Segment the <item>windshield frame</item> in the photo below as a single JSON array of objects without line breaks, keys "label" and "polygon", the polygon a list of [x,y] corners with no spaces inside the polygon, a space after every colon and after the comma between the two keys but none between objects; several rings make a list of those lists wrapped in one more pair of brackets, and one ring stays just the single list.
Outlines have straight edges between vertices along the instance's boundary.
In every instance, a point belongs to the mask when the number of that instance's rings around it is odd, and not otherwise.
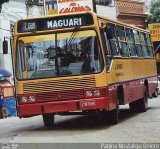
[{"label": "windshield frame", "polygon": [[[75,30],[71,29],[63,31],[51,31],[53,32],[49,31],[51,32],[46,31],[45,33],[35,33],[37,34],[33,33],[35,34],[30,33],[32,34],[26,34],[18,36],[18,38],[16,38],[16,48],[15,46],[16,50],[15,57],[16,58],[15,63],[15,75],[17,80],[22,80],[20,81],[27,80],[31,80],[46,79],[56,78],[65,77],[81,76],[86,75],[92,75],[99,74],[104,70],[105,62],[102,50],[103,50],[103,49],[100,43],[100,38],[96,30],[97,29],[90,28],[84,29],[78,28],[78,31],[77,29]],[[75,33],[73,32],[86,31],[84,30],[89,31],[87,30],[92,30],[94,31],[96,35],[95,37],[97,37],[97,43],[99,46],[99,50],[101,51],[99,51],[101,55],[102,60],[100,61],[102,62],[101,71],[97,72],[87,73],[88,74],[83,73],[85,74],[71,75],[66,75],[54,77],[52,76],[53,77],[39,78],[19,78],[17,77],[18,65],[17,66],[18,61],[17,56],[18,58],[17,53],[18,55],[18,49],[19,43],[18,45],[19,38],[26,37],[38,36],[50,34],[55,34],[55,36],[58,34],[70,32],[71,32]],[[25,65],[24,71],[25,70],[27,69]],[[21,73],[23,73],[22,71]]]}]

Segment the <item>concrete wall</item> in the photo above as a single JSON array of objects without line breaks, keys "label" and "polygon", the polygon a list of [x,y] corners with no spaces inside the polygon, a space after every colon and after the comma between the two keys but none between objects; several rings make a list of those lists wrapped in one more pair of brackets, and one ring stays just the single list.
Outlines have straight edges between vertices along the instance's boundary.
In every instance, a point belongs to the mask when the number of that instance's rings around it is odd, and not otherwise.
[{"label": "concrete wall", "polygon": [[115,7],[111,7],[98,5],[96,6],[97,12],[97,14],[104,17],[108,17],[108,18],[116,20],[117,18],[116,12],[116,8]]}]

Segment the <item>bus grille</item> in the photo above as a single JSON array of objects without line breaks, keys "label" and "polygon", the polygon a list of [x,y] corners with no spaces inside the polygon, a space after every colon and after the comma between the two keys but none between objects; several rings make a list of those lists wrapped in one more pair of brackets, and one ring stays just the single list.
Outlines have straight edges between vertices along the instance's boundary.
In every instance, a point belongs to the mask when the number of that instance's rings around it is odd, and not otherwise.
[{"label": "bus grille", "polygon": [[32,82],[24,83],[23,86],[23,92],[24,94],[31,93],[46,93],[55,92],[64,91],[71,90],[69,91],[76,90],[80,90],[86,88],[91,88],[96,87],[95,80],[95,78],[93,77],[86,77],[82,78],[68,79],[56,80],[44,81],[36,82]]},{"label": "bus grille", "polygon": [[36,98],[38,102],[48,101],[52,101],[67,100],[71,100],[75,99],[73,100],[84,98],[84,91],[82,90],[74,90],[70,91],[70,90],[68,91],[62,91],[54,92],[42,93],[38,93],[36,97]]}]

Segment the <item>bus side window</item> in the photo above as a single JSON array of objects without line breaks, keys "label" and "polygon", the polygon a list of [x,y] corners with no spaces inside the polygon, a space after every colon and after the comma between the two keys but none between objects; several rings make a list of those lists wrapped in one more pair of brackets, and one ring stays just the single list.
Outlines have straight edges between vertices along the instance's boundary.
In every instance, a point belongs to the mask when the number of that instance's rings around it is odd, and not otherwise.
[{"label": "bus side window", "polygon": [[111,51],[111,55],[114,56],[118,56],[120,54],[117,40],[116,29],[114,24],[108,23],[107,25],[106,23],[105,33],[106,31],[106,36],[109,42],[109,44]]},{"label": "bus side window", "polygon": [[136,56],[136,53],[134,39],[133,30],[131,29],[126,29],[126,34],[128,41],[128,43],[130,51],[130,55],[132,56]]},{"label": "bus side window", "polygon": [[139,32],[135,30],[133,30],[135,43],[137,52],[137,56],[140,57],[142,57],[143,56],[141,43],[140,42]]},{"label": "bus side window", "polygon": [[150,54],[150,57],[154,57],[154,53],[153,48],[151,41],[150,36],[147,32],[145,35],[145,39],[148,50]]},{"label": "bus side window", "polygon": [[141,32],[140,33],[140,38],[143,51],[143,57],[149,57],[150,56],[150,52],[147,47],[147,44],[145,40],[145,34]]},{"label": "bus side window", "polygon": [[126,40],[124,27],[120,26],[117,26],[116,30],[117,29],[118,40],[119,46],[120,49],[119,49],[121,52],[123,57],[129,57],[129,54],[127,42]]}]

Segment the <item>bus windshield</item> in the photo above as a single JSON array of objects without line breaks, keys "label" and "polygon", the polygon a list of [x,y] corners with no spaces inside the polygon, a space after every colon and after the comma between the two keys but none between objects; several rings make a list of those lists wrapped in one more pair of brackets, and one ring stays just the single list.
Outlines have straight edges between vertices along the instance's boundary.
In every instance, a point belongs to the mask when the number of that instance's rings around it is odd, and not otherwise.
[{"label": "bus windshield", "polygon": [[98,73],[102,71],[103,67],[102,55],[101,52],[96,32],[93,30],[85,30],[79,31],[59,33],[47,34],[43,35],[31,36],[27,36],[18,38],[17,45],[17,60],[16,64],[17,74],[16,73],[17,79],[29,79],[44,78],[55,77],[68,76],[85,74]]}]

